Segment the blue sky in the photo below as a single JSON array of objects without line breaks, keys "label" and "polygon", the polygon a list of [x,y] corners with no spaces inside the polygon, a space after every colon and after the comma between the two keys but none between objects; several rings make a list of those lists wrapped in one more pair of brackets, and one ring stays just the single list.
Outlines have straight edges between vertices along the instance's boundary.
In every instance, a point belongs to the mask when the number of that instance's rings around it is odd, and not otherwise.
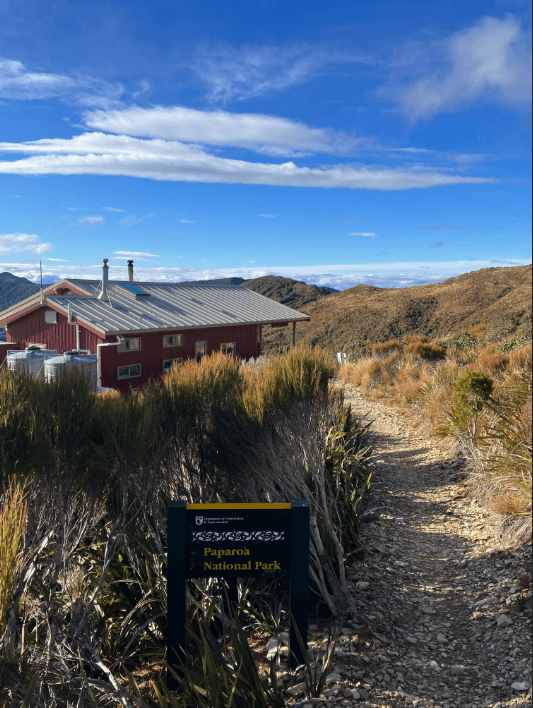
[{"label": "blue sky", "polygon": [[236,275],[252,277],[273,273],[343,289],[362,282],[382,287],[405,286],[431,282],[484,267],[531,263],[530,228],[531,12],[529,3],[512,0],[486,2],[448,0],[304,3],[271,0],[212,2],[85,2],[0,0],[0,270],[37,280],[40,259],[47,282],[64,276],[98,277],[102,257],[109,257],[113,278],[126,277],[125,260],[132,256],[139,280],[178,280]]}]

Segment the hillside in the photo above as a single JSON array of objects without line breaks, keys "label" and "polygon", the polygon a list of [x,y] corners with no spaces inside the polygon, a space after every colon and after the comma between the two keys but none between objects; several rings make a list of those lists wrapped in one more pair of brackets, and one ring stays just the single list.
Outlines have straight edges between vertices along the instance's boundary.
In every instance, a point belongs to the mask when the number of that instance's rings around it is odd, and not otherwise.
[{"label": "hillside", "polygon": [[8,272],[4,272],[0,274],[0,312],[22,300],[30,296],[34,293],[39,290],[39,286],[31,282],[25,278],[15,276]]},{"label": "hillside", "polygon": [[[425,285],[402,289],[382,289],[362,284],[303,306],[300,310],[310,316],[312,321],[298,325],[298,341],[313,345],[319,345],[332,351],[348,351],[359,342],[368,338],[375,342],[401,337],[406,334],[424,334],[431,337],[442,336],[472,327],[481,323],[492,326],[512,317],[518,318],[525,312],[531,312],[531,265],[512,268],[490,268],[461,275],[438,284]],[[288,328],[283,330],[264,329],[264,351],[274,351],[289,344]]]},{"label": "hillside", "polygon": [[271,275],[249,280],[237,277],[217,279],[213,281],[195,281],[199,282],[216,282],[222,284],[241,284],[247,288],[287,306],[297,310],[334,293],[340,292],[333,288],[314,285],[280,276]]},{"label": "hillside", "polygon": [[[0,312],[22,300],[30,296],[40,288],[37,285],[24,278],[17,277],[8,272],[4,272],[0,274]],[[5,331],[0,327],[0,341],[5,341]]]}]

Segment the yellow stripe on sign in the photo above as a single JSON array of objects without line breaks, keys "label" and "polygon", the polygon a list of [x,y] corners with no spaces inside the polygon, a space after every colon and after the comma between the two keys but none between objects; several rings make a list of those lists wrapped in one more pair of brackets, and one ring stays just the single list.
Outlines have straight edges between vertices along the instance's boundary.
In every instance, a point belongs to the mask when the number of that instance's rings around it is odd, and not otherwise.
[{"label": "yellow stripe on sign", "polygon": [[291,503],[274,503],[244,504],[222,504],[214,503],[212,504],[187,504],[187,510],[234,510],[257,509],[271,510],[280,509],[291,509]]}]

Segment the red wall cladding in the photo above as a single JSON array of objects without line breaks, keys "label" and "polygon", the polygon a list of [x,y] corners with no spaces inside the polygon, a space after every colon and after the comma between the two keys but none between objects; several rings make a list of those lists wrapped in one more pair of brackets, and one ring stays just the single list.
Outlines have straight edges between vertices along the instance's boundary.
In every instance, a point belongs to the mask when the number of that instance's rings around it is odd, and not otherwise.
[{"label": "red wall cladding", "polygon": [[[7,341],[18,343],[20,350],[32,344],[44,344],[47,349],[56,350],[60,353],[76,349],[76,326],[68,324],[67,316],[57,313],[57,324],[50,324],[45,322],[45,307],[40,308],[21,317],[8,325]],[[96,345],[105,340],[80,326],[80,349],[89,349],[92,353],[96,353]]]},{"label": "red wall cladding", "polygon": [[[195,342],[207,341],[207,354],[220,350],[221,343],[236,342],[236,355],[245,359],[261,356],[261,345],[258,341],[258,325],[243,325],[237,326],[181,331],[175,330],[183,335],[183,345],[163,348],[163,335],[174,333],[170,332],[145,333],[141,335],[141,350],[124,352],[118,352],[116,347],[101,347],[101,369],[103,386],[117,389],[126,394],[131,388],[138,388],[150,381],[159,379],[163,372],[163,361],[179,358],[187,359],[195,357]],[[118,366],[141,364],[141,377],[118,380]],[[116,341],[116,337],[107,337],[108,342]]]}]

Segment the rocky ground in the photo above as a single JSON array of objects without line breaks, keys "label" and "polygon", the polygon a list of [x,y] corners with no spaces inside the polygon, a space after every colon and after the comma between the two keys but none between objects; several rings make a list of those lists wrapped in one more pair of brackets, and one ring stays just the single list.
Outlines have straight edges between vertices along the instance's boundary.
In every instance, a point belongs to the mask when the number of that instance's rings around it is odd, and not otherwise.
[{"label": "rocky ground", "polygon": [[[349,575],[358,607],[358,620],[344,623],[337,646],[335,661],[326,689],[319,698],[305,699],[299,686],[289,688],[299,708],[399,706],[476,708],[531,707],[531,593],[530,542],[515,548],[502,541],[499,518],[490,516],[467,495],[460,461],[448,458],[430,440],[424,439],[394,410],[374,402],[365,401],[357,390],[348,389],[348,400],[359,414],[371,416],[375,469],[373,491],[368,510],[373,510],[362,529],[362,540],[367,550],[364,561],[353,564]],[[325,626],[311,626],[309,647],[318,653],[326,638]]]}]

